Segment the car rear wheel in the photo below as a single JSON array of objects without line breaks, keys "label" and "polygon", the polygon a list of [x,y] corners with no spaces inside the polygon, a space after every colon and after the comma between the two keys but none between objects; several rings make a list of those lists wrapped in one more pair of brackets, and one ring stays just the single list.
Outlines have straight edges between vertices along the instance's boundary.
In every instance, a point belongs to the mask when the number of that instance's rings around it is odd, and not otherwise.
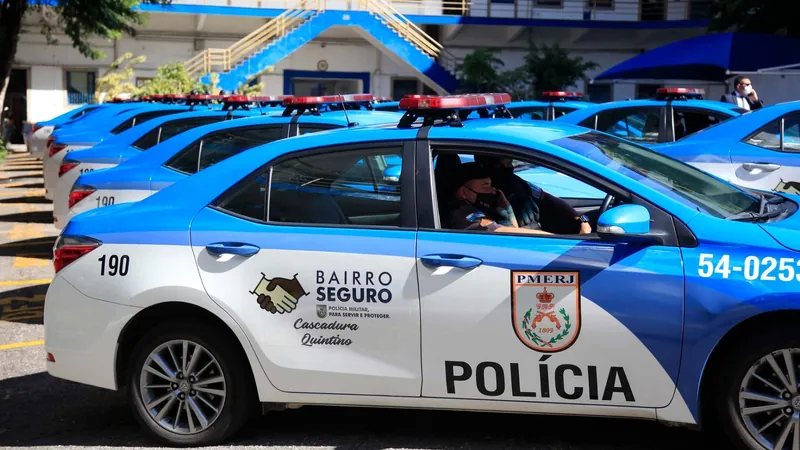
[{"label": "car rear wheel", "polygon": [[718,380],[715,405],[721,432],[728,436],[738,448],[749,450],[800,450],[800,362],[800,339],[787,332],[754,336],[730,353],[722,371],[717,372]]},{"label": "car rear wheel", "polygon": [[172,322],[153,327],[140,341],[132,354],[133,363],[129,365],[128,392],[137,419],[153,438],[163,443],[179,446],[199,446],[219,443],[234,434],[248,420],[255,398],[250,379],[246,375],[250,369],[236,342],[205,323]]}]

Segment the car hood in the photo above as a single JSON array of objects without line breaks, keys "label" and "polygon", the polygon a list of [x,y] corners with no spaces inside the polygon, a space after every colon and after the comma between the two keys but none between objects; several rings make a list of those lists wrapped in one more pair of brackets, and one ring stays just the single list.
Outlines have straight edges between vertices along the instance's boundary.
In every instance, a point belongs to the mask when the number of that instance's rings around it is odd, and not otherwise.
[{"label": "car hood", "polygon": [[[800,251],[800,209],[788,218],[776,222],[759,224],[760,227],[779,243],[785,247],[795,251]],[[795,203],[800,204],[800,196],[786,193],[780,193]]]}]

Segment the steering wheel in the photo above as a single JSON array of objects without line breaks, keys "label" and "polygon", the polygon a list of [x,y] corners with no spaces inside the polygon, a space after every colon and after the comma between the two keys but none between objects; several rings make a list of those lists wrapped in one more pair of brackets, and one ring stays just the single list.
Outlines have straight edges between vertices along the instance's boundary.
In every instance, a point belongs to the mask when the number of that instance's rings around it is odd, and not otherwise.
[{"label": "steering wheel", "polygon": [[605,196],[605,197],[600,207],[600,209],[599,214],[602,215],[611,205],[614,200],[614,196],[610,193]]}]

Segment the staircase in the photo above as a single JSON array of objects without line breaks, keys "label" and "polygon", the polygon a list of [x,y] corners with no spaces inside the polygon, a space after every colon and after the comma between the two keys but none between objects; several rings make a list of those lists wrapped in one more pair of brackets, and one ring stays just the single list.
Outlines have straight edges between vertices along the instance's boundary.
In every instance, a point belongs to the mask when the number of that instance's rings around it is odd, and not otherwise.
[{"label": "staircase", "polygon": [[452,93],[458,86],[455,70],[456,60],[436,41],[383,0],[358,0],[358,11],[325,10],[326,0],[300,0],[291,7],[242,39],[227,49],[206,49],[185,63],[186,70],[191,75],[200,74],[203,82],[210,83],[208,76],[213,72],[219,73],[218,87],[232,92],[260,74],[273,69],[276,64],[332,26],[356,27],[358,33],[398,63],[414,70],[430,85],[441,94]]}]

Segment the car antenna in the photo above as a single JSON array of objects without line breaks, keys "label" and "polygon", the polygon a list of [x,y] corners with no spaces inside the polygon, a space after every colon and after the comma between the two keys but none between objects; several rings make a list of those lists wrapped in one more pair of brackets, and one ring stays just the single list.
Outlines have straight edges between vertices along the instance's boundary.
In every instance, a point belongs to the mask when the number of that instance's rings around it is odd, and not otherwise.
[{"label": "car antenna", "polygon": [[357,125],[357,123],[352,123],[349,121],[349,117],[346,111],[346,107],[343,96],[342,94],[336,94],[340,97],[343,110],[346,119],[347,125],[348,128]]}]

